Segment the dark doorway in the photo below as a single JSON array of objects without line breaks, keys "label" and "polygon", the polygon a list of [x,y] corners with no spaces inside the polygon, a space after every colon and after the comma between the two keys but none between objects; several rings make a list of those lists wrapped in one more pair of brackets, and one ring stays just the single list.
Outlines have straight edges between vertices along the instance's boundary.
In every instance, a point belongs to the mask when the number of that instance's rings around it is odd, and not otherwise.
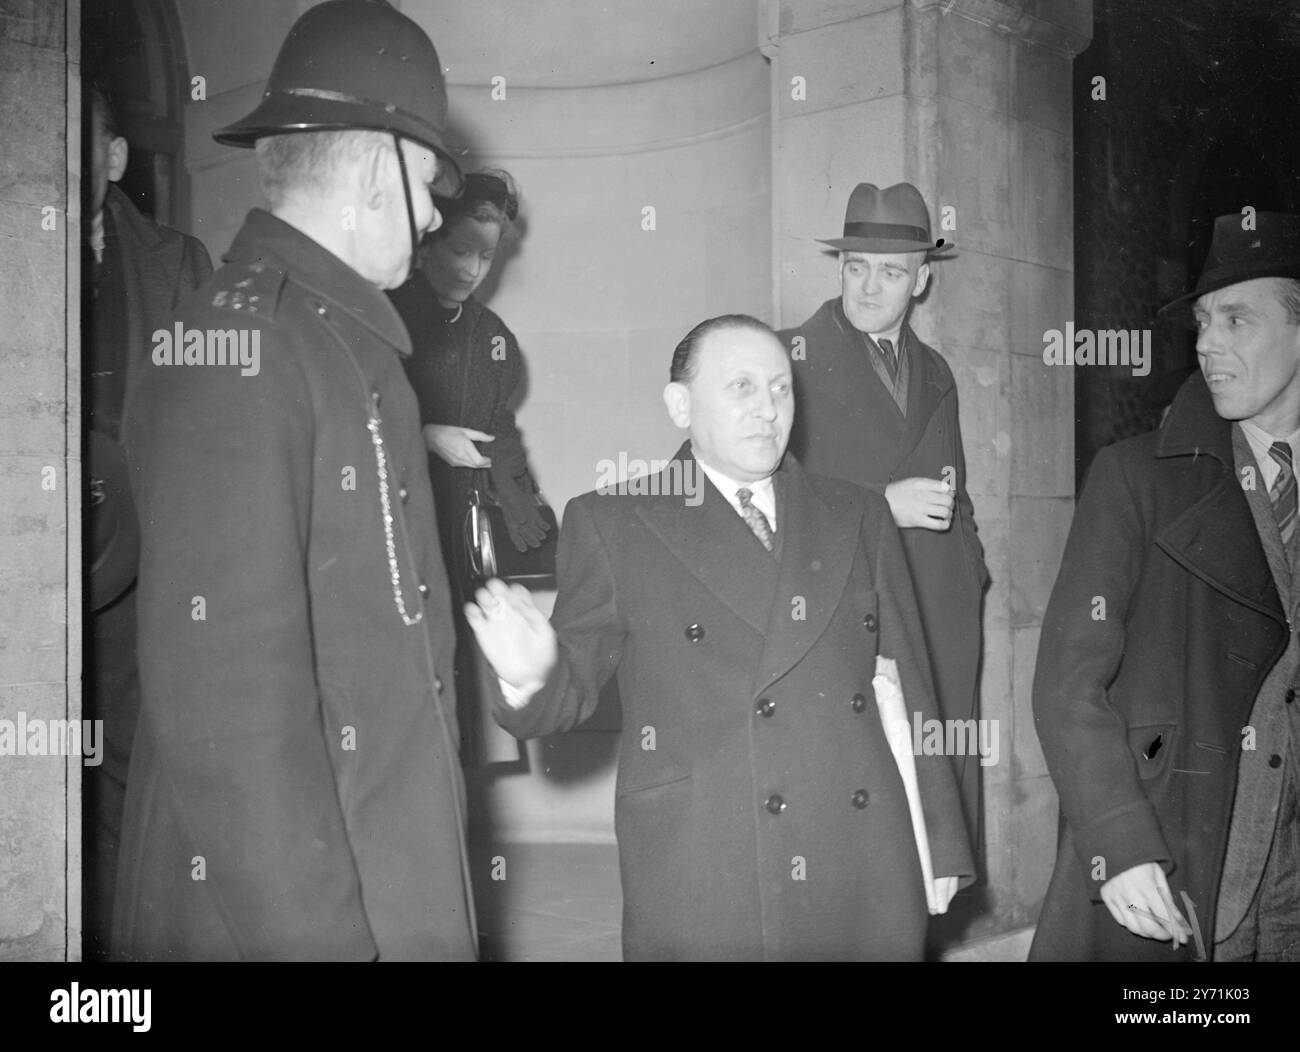
[{"label": "dark doorway", "polygon": [[[1300,94],[1300,5],[1279,0],[1238,0],[1229,6],[1216,0],[1096,0],[1094,42],[1075,61],[1075,321],[1079,329],[1151,329],[1153,360],[1148,376],[1136,376],[1130,368],[1096,366],[1075,369],[1077,485],[1100,447],[1158,426],[1163,403],[1173,395],[1183,372],[1196,364],[1191,331],[1155,319],[1159,307],[1194,285],[1206,255],[1214,217],[1253,207],[1257,212],[1300,208],[1300,156],[1292,126]],[[1104,98],[1099,98],[1097,77],[1104,78]]]}]

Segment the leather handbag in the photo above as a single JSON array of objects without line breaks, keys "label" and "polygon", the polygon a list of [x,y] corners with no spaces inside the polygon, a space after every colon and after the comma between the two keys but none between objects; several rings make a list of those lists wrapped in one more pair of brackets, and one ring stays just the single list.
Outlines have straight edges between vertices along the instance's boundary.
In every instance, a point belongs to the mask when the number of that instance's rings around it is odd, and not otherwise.
[{"label": "leather handbag", "polygon": [[535,494],[539,513],[549,528],[541,546],[520,552],[511,541],[504,512],[493,495],[485,472],[479,472],[470,493],[464,519],[464,533],[468,565],[469,585],[471,593],[491,577],[537,589],[553,589],[556,585],[556,554],[558,534],[558,523],[554,510]]}]

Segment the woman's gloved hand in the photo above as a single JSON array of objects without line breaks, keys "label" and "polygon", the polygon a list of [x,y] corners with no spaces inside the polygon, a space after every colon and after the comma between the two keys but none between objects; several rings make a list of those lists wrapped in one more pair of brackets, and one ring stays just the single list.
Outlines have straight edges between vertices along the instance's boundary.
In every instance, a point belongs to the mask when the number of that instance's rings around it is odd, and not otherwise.
[{"label": "woman's gloved hand", "polygon": [[497,503],[503,512],[510,538],[515,548],[521,552],[541,546],[551,526],[541,515],[540,508],[526,478],[521,478],[512,485],[499,486],[494,494]]}]

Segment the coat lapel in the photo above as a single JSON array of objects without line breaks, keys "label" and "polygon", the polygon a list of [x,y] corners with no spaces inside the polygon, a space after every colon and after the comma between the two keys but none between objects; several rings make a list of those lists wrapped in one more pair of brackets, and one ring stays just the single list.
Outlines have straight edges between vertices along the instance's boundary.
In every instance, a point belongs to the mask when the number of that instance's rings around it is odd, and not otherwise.
[{"label": "coat lapel", "polygon": [[126,302],[125,316],[128,320],[127,346],[137,355],[151,344],[150,334],[142,331],[147,319],[157,319],[172,308],[171,295],[177,284],[180,256],[168,251],[168,245],[155,227],[145,221],[123,192],[114,185],[110,185],[104,207],[112,212],[115,230],[120,241]]},{"label": "coat lapel", "polygon": [[660,493],[665,493],[675,470],[677,479],[697,477],[705,493],[699,505],[689,506],[682,495],[667,495],[637,502],[636,514],[658,536],[668,550],[728,608],[761,635],[765,630],[779,571],[777,560],[767,553],[741,517],[698,468],[687,442],[673,459],[682,463],[671,465],[661,476]]},{"label": "coat lapel", "polygon": [[[779,580],[768,598],[764,649],[754,684],[754,694],[761,692],[800,661],[826,630],[845,588],[859,545],[861,508],[833,508],[822,501],[796,459],[788,452],[774,480],[778,489],[779,533],[783,533]],[[801,600],[802,612],[795,604]]]},{"label": "coat lapel", "polygon": [[925,435],[931,418],[953,385],[951,379],[937,367],[934,358],[938,354],[917,338],[909,323],[904,322],[905,341],[911,364],[911,376],[905,429],[899,444],[897,463],[907,458]]},{"label": "coat lapel", "polygon": [[902,429],[902,416],[892,395],[884,386],[867,357],[868,348],[861,334],[848,322],[839,299],[834,299],[823,306],[826,316],[824,324],[809,334],[809,346],[805,349],[810,363],[830,362],[827,371],[834,380],[824,388],[830,396],[856,414],[865,412],[872,419],[889,420],[893,427]]},{"label": "coat lapel", "polygon": [[1155,536],[1156,544],[1190,572],[1224,594],[1285,624],[1286,619],[1278,592],[1255,522],[1235,470],[1230,424],[1215,413],[1204,379],[1198,372],[1181,388],[1160,436],[1156,454],[1158,458],[1187,457],[1204,458],[1217,467],[1216,478],[1204,496],[1180,514]]}]

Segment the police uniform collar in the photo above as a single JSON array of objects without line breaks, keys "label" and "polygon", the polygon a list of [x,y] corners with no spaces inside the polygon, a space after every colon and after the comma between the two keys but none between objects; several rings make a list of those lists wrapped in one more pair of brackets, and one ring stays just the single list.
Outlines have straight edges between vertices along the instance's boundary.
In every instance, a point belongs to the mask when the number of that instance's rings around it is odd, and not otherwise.
[{"label": "police uniform collar", "polygon": [[289,280],[325,302],[331,310],[343,312],[407,357],[412,353],[410,338],[400,316],[383,291],[366,280],[342,260],[297,228],[261,208],[254,208],[224,258],[227,263],[264,262],[284,269]]}]

